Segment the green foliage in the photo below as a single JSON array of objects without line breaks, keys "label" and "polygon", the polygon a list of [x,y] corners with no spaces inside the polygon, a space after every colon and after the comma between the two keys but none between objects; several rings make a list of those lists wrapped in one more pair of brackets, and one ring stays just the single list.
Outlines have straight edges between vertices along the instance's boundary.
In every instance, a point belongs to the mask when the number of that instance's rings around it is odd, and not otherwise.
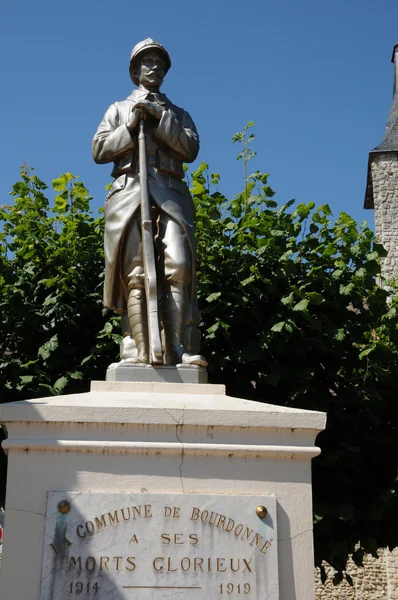
[{"label": "green foliage", "polygon": [[[203,323],[203,352],[210,360],[211,381],[225,383],[230,395],[329,413],[327,429],[317,438],[323,454],[313,461],[316,565],[326,560],[336,569],[335,584],[343,578],[347,557],[352,552],[355,560],[367,553],[375,554],[378,547],[396,545],[398,540],[396,487],[398,443],[397,439],[398,407],[396,400],[398,375],[398,299],[390,292],[378,286],[375,278],[380,275],[380,257],[385,255],[383,248],[375,242],[373,232],[363,224],[359,226],[344,212],[334,222],[328,205],[316,208],[314,203],[295,205],[293,200],[278,208],[272,199],[273,193],[267,182],[268,175],[257,172],[245,179],[246,191],[229,200],[212,188],[205,164],[191,175],[197,214],[198,281]],[[243,145],[243,158],[248,149],[245,131],[235,135],[233,140]]]},{"label": "green foliage", "polygon": [[[1,232],[0,237],[0,305],[2,314],[0,380],[3,402],[69,392],[86,391],[90,375],[101,377],[109,360],[107,353],[117,354],[112,338],[116,335],[109,330],[112,323],[102,314],[101,285],[103,274],[103,217],[94,218],[89,207],[91,198],[85,186],[73,175],[66,173],[53,181],[53,188],[57,194],[51,203],[46,195],[47,187],[28,167],[22,166],[21,180],[13,186],[14,203],[0,207]],[[108,329],[99,334],[106,324]]]},{"label": "green foliage", "polygon": [[[228,200],[219,190],[220,176],[203,163],[188,178],[196,207],[198,291],[202,317],[203,352],[209,359],[210,381],[226,383],[229,395],[306,409],[327,411],[328,427],[317,439],[323,453],[313,461],[315,553],[317,566],[325,559],[336,569],[335,584],[343,579],[348,554],[360,565],[365,553],[376,554],[378,547],[398,545],[396,488],[398,453],[397,419],[398,343],[398,299],[393,281],[388,289],[377,285],[383,248],[375,242],[373,233],[363,223],[360,227],[344,212],[334,221],[328,205],[296,204],[292,200],[278,207],[266,174],[256,170],[248,176],[247,167],[254,154],[250,147],[254,139],[251,122],[232,139],[242,147],[238,158],[243,162],[243,192]],[[3,401],[88,390],[89,378],[103,378],[106,367],[116,356],[119,337],[119,318],[102,312],[103,249],[103,217],[93,217],[89,207],[90,198],[84,185],[68,172],[53,181],[54,201],[46,197],[47,186],[25,167],[13,190],[14,204],[0,208],[0,297],[2,317],[0,380]]]}]

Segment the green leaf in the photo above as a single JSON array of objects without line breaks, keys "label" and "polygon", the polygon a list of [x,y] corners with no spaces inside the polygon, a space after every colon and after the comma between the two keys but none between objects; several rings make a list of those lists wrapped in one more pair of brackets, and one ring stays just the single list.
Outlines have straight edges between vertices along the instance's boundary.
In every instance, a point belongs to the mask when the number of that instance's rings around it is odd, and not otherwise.
[{"label": "green leaf", "polygon": [[373,352],[376,348],[376,344],[374,344],[363,350],[359,355],[359,359],[361,360]]},{"label": "green leaf", "polygon": [[90,355],[86,357],[82,360],[80,364],[82,365],[80,366],[83,366],[92,360],[94,356],[95,355],[91,354]]},{"label": "green leaf", "polygon": [[309,214],[311,209],[307,206],[304,204],[299,204],[297,207],[296,212],[299,217],[304,218],[308,217]]},{"label": "green leaf", "polygon": [[280,332],[283,330],[286,323],[286,321],[281,321],[277,323],[271,328],[271,331],[279,333]]},{"label": "green leaf", "polygon": [[60,178],[54,179],[52,183],[54,190],[59,191],[64,191],[66,188],[66,180],[64,176],[61,176]]},{"label": "green leaf", "polygon": [[346,338],[346,334],[344,329],[343,328],[339,328],[334,336],[335,339],[339,341],[342,341]]},{"label": "green leaf", "polygon": [[221,296],[221,292],[215,292],[211,294],[206,298],[206,301],[210,303],[216,300]]},{"label": "green leaf", "polygon": [[395,318],[397,315],[397,309],[394,305],[387,313],[383,315],[382,319],[385,320],[387,320]]},{"label": "green leaf", "polygon": [[69,206],[68,199],[60,195],[57,195],[54,200],[54,208],[56,212],[65,212],[65,211],[68,207]]},{"label": "green leaf", "polygon": [[244,138],[244,133],[240,132],[238,132],[232,136],[232,142],[234,143],[242,141]]},{"label": "green leaf", "polygon": [[318,523],[323,520],[324,516],[318,515],[314,513],[313,516],[313,521],[314,523]]},{"label": "green leaf", "polygon": [[287,305],[288,305],[294,302],[294,294],[292,291],[288,296],[284,297],[281,298],[281,300],[282,304]]},{"label": "green leaf", "polygon": [[279,259],[280,262],[282,262],[286,261],[290,259],[294,253],[292,250],[289,250],[283,254]]},{"label": "green leaf", "polygon": [[38,351],[38,356],[42,358],[45,361],[50,357],[51,353],[55,351],[58,347],[58,336],[54,335],[51,339],[40,347]]},{"label": "green leaf", "polygon": [[354,290],[355,286],[355,284],[353,283],[348,283],[350,284],[340,286],[339,291],[341,295],[346,296],[350,295],[353,290]]},{"label": "green leaf", "polygon": [[366,255],[366,259],[369,261],[373,261],[373,260],[377,261],[379,257],[379,256],[378,252],[375,251]]},{"label": "green leaf", "polygon": [[65,191],[67,187],[67,185],[71,179],[76,178],[70,173],[68,172],[53,180],[52,185],[55,191]]},{"label": "green leaf", "polygon": [[285,235],[285,231],[282,230],[272,229],[270,232],[273,237],[284,237]]},{"label": "green leaf", "polygon": [[316,305],[320,305],[323,301],[324,303],[324,298],[320,293],[316,292],[309,292],[307,295],[307,296],[312,304]]},{"label": "green leaf", "polygon": [[244,287],[248,285],[253,282],[256,278],[254,275],[251,275],[251,276],[245,279],[241,282],[241,286]]},{"label": "green leaf", "polygon": [[82,380],[83,378],[83,373],[80,371],[76,371],[69,373],[69,377],[75,380]]},{"label": "green leaf", "polygon": [[360,268],[355,272],[354,276],[357,278],[361,278],[365,277],[367,273],[365,268]]},{"label": "green leaf", "polygon": [[207,329],[207,333],[212,334],[213,334],[218,330],[220,325],[219,322],[217,322],[211,326]]},{"label": "green leaf", "polygon": [[336,245],[331,243],[328,243],[324,249],[323,248],[322,254],[324,257],[328,257],[328,258],[332,256],[338,252],[338,249]]},{"label": "green leaf", "polygon": [[307,299],[302,299],[301,301],[296,304],[293,308],[293,311],[306,311],[309,303],[309,300]]},{"label": "green leaf", "polygon": [[205,189],[204,185],[200,183],[195,181],[194,184],[194,185],[190,190],[193,195],[198,195],[202,194],[205,190]]},{"label": "green leaf", "polygon": [[199,166],[197,170],[192,173],[192,175],[194,178],[199,176],[201,174],[206,170],[208,169],[208,164],[204,162],[202,162]]},{"label": "green leaf", "polygon": [[68,378],[64,376],[62,376],[55,382],[54,386],[53,386],[56,391],[56,392],[60,394],[64,389],[68,383]]}]

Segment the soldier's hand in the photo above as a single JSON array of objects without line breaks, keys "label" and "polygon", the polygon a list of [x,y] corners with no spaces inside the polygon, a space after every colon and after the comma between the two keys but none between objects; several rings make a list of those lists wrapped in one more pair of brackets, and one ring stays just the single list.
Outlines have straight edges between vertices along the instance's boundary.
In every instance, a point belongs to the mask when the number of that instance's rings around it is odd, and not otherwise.
[{"label": "soldier's hand", "polygon": [[144,100],[139,102],[135,105],[136,110],[137,109],[139,108],[144,110],[145,112],[158,120],[160,120],[163,114],[164,110],[164,108],[155,102],[153,102],[146,100]]},{"label": "soldier's hand", "polygon": [[136,105],[128,122],[127,123],[127,128],[130,132],[131,133],[138,129],[139,124],[141,119],[144,118],[144,112],[142,108],[137,108],[137,105]]}]

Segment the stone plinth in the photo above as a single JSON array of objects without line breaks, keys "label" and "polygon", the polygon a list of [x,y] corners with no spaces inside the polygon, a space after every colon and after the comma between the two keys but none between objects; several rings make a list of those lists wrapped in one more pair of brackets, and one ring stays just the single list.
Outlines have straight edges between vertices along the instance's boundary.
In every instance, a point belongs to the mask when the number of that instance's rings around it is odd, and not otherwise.
[{"label": "stone plinth", "polygon": [[[94,382],[90,393],[8,404],[0,406],[0,420],[8,430],[8,439],[2,444],[9,456],[3,561],[0,577],[1,596],[10,600],[40,600],[43,551],[54,540],[45,538],[45,529],[48,492],[89,493],[148,495],[172,494],[174,503],[190,494],[201,496],[220,496],[220,507],[223,497],[253,496],[253,500],[274,496],[276,501],[277,545],[278,580],[280,600],[314,600],[314,586],[312,539],[311,461],[320,451],[314,444],[316,435],[325,427],[325,414],[262,404],[226,396],[223,387],[200,384]],[[247,598],[267,600],[267,596],[255,594]],[[212,558],[212,547],[201,549]],[[115,597],[123,599],[134,596],[120,594]],[[160,598],[170,597],[159,590]],[[77,583],[70,579],[74,592]]]},{"label": "stone plinth", "polygon": [[207,372],[205,368],[194,365],[186,365],[182,364],[153,366],[148,364],[133,364],[126,362],[112,363],[108,368],[106,374],[106,381],[146,382],[173,383],[188,383],[190,384],[207,383],[208,379]]}]

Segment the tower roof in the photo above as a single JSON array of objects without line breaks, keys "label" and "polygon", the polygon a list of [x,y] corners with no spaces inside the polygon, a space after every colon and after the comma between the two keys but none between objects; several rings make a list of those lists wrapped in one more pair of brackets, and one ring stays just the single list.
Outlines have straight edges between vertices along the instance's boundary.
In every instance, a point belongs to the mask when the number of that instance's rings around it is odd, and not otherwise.
[{"label": "tower roof", "polygon": [[371,162],[374,155],[386,153],[398,153],[398,41],[394,46],[391,60],[394,65],[394,76],[393,99],[392,104],[383,139],[381,143],[369,153],[367,182],[365,196],[364,208],[369,209],[374,208],[373,187],[371,168]]}]

